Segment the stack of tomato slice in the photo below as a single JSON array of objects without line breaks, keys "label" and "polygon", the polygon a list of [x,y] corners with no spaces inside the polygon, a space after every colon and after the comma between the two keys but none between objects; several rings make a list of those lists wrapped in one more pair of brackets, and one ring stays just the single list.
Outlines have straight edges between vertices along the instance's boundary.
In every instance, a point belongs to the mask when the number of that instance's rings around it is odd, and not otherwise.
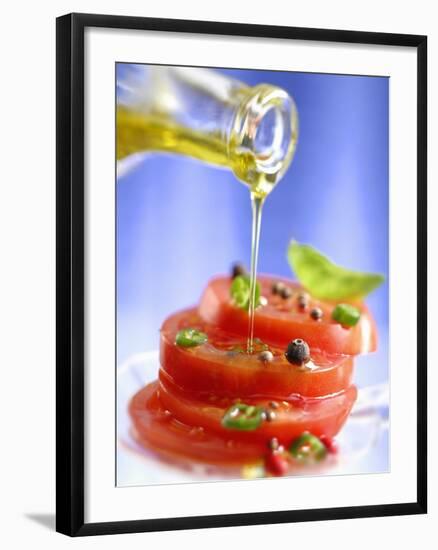
[{"label": "stack of tomato slice", "polygon": [[[143,388],[132,398],[129,408],[136,438],[143,444],[166,453],[216,464],[246,464],[263,459],[273,475],[286,473],[291,462],[306,458],[319,459],[334,448],[333,439],[345,422],[356,399],[357,391],[352,382],[354,355],[374,350],[376,346],[376,327],[366,307],[357,303],[361,318],[355,326],[345,327],[332,319],[331,314],[336,304],[315,300],[307,294],[303,301],[303,291],[297,283],[282,280],[289,290],[283,297],[272,290],[278,279],[265,276],[259,278],[263,300],[255,314],[255,342],[253,353],[247,354],[248,312],[235,306],[230,295],[231,277],[219,277],[212,280],[206,289],[197,308],[189,309],[170,316],[161,327],[159,380]],[[310,359],[301,365],[291,364],[284,354],[288,344],[298,338],[310,346]],[[182,343],[177,336],[192,329],[203,337],[197,341]],[[319,315],[311,315],[316,308]]]}]

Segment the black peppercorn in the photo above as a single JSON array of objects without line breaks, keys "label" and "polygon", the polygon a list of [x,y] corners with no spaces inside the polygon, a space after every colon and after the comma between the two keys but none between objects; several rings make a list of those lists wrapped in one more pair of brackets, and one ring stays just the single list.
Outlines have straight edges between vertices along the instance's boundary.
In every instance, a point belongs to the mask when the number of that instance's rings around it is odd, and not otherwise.
[{"label": "black peppercorn", "polygon": [[285,288],[286,288],[284,283],[280,281],[276,281],[272,284],[272,288],[271,289],[273,294],[281,295],[282,290]]},{"label": "black peppercorn", "polygon": [[312,319],[317,321],[321,319],[323,316],[323,312],[320,308],[316,307],[311,309],[310,315]]},{"label": "black peppercorn", "polygon": [[286,299],[290,298],[292,296],[292,292],[290,288],[286,286],[284,286],[279,293],[281,297],[281,298]]},{"label": "black peppercorn", "polygon": [[291,364],[298,365],[302,365],[310,360],[310,350],[308,344],[304,340],[300,339],[296,339],[290,342],[285,353],[286,358]]},{"label": "black peppercorn", "polygon": [[243,264],[242,264],[238,262],[232,265],[231,273],[231,276],[233,279],[238,276],[242,276],[247,275],[247,271]]}]

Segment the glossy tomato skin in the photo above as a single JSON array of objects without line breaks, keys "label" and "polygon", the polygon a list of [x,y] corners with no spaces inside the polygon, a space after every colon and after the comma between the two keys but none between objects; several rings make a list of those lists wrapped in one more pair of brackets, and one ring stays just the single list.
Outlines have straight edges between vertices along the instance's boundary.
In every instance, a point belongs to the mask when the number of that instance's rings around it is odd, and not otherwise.
[{"label": "glossy tomato skin", "polygon": [[132,420],[133,430],[133,435],[139,443],[148,448],[175,459],[179,462],[184,458],[212,464],[225,465],[239,465],[253,461],[264,454],[265,450],[263,443],[232,440],[222,437],[215,433],[210,433],[197,426],[187,425],[176,418],[161,402],[158,382],[154,382],[141,389],[131,400],[129,406],[129,413]]},{"label": "glossy tomato skin", "polygon": [[[311,350],[311,361],[304,367],[290,364],[286,359],[282,349],[271,347],[275,359],[269,364],[259,360],[258,356],[234,351],[246,347],[246,338],[228,333],[219,328],[206,324],[200,317],[194,308],[170,316],[164,323],[161,329],[160,344],[160,364],[176,385],[187,391],[231,397],[265,397],[275,399],[288,399],[295,394],[311,397],[316,397],[336,393],[349,387],[352,383],[353,367],[353,357],[322,353],[316,350]],[[179,330],[188,327],[196,328],[208,334],[208,342],[201,346],[190,348],[181,347],[175,344],[176,335]]]},{"label": "glossy tomato skin", "polygon": [[[272,421],[264,421],[256,430],[246,431],[238,431],[224,427],[222,421],[226,411],[235,403],[235,399],[212,396],[208,399],[201,399],[178,388],[162,369],[159,376],[160,383],[159,388],[161,402],[169,410],[183,423],[194,426],[200,426],[210,433],[214,432],[223,437],[235,440],[251,442],[260,442],[267,446],[269,440],[275,437],[284,445],[289,445],[293,440],[307,430],[317,436],[334,437],[342,427],[357,397],[357,390],[354,385],[335,395],[323,398],[305,398],[298,403],[282,401],[278,403]],[[245,399],[244,403],[248,405],[256,405],[266,410],[270,410],[268,399]]]},{"label": "glossy tomato skin", "polygon": [[[331,319],[331,313],[336,304],[312,299],[303,307],[299,307],[299,296],[304,290],[296,283],[282,279],[292,290],[292,296],[286,300],[272,293],[272,284],[280,278],[261,275],[258,279],[261,285],[261,293],[268,301],[267,305],[258,307],[255,316],[255,335],[264,341],[285,348],[290,341],[296,338],[301,338],[307,342],[311,348],[316,348],[332,353],[354,355],[375,351],[377,344],[377,333],[374,320],[364,304],[354,303],[361,311],[361,319],[356,326],[348,328],[342,326]],[[248,329],[248,316],[247,312],[234,306],[230,296],[231,277],[217,277],[212,279],[203,294],[199,307],[199,314],[207,322],[234,333],[246,336]],[[314,308],[320,308],[324,314],[321,320],[311,319],[310,312]]]}]

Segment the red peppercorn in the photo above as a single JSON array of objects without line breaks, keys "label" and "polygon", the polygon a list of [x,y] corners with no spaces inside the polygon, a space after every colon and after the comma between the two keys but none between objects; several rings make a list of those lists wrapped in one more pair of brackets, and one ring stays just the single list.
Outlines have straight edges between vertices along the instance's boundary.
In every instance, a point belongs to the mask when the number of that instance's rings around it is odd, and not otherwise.
[{"label": "red peppercorn", "polygon": [[332,438],[328,436],[324,435],[321,435],[319,439],[324,445],[327,449],[327,451],[331,454],[337,454],[339,449],[338,446],[337,442]]},{"label": "red peppercorn", "polygon": [[288,470],[288,463],[286,459],[281,453],[276,452],[272,452],[267,454],[265,458],[265,467],[267,471],[271,474],[275,476],[282,476],[286,474]]},{"label": "red peppercorn", "polygon": [[309,304],[309,298],[307,294],[299,294],[297,298],[298,307],[302,310],[306,310]]}]

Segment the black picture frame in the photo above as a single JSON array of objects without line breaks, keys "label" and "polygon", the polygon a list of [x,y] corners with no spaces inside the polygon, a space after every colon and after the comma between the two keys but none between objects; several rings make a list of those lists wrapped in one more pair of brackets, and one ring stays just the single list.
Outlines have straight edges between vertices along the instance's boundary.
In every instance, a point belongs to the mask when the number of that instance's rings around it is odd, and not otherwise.
[{"label": "black picture frame", "polygon": [[[58,18],[56,23],[57,89],[56,115],[57,125],[56,175],[57,179],[57,307],[56,436],[57,486],[56,509],[56,530],[70,536],[77,536],[264,524],[427,513],[427,507],[427,361],[427,181],[427,40],[426,36],[213,22],[86,14],[69,14]],[[417,501],[406,503],[305,510],[154,519],[99,523],[84,523],[84,244],[84,30],[88,27],[99,27],[187,33],[209,34],[282,39],[401,46],[415,48],[417,53],[417,221],[418,238],[417,247],[418,302],[417,325],[417,407],[418,415],[417,446]]]}]

